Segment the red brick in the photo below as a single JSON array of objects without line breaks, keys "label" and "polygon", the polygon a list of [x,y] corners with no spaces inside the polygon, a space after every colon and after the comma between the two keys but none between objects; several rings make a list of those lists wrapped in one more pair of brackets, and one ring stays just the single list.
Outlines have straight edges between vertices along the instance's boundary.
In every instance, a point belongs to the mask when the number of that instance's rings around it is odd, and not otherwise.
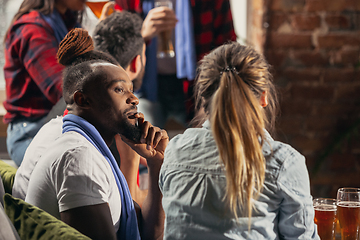
[{"label": "red brick", "polygon": [[[359,187],[360,183],[360,179],[356,170],[357,169],[353,167],[352,169],[342,169],[344,168],[339,169],[333,168],[334,171],[336,170],[336,172],[332,172],[327,171],[320,174],[315,178],[311,179],[311,183],[315,185],[319,184],[323,185],[328,186],[334,185],[335,186],[331,196],[336,198],[336,192],[338,188],[343,187]],[[342,158],[341,156],[338,161],[339,161],[341,165]],[[328,161],[324,163],[329,165]]]},{"label": "red brick", "polygon": [[309,67],[318,66],[327,66],[330,64],[329,61],[329,57],[327,52],[326,51],[308,50],[304,50],[300,51],[295,51],[294,54],[294,59],[300,61],[303,66],[311,66]]},{"label": "red brick", "polygon": [[336,118],[329,117],[320,115],[316,116],[310,116],[306,118],[306,131],[314,132],[321,131],[328,131],[334,128],[336,124]]},{"label": "red brick", "polygon": [[265,57],[269,63],[271,65],[275,67],[280,67],[284,62],[284,61],[288,54],[284,51],[274,50],[266,50],[264,56],[265,54]]},{"label": "red brick", "polygon": [[340,170],[345,170],[351,172],[356,171],[356,169],[354,167],[356,163],[356,158],[353,154],[341,153],[334,153],[331,157],[331,162],[330,169],[333,170],[339,171]]},{"label": "red brick", "polygon": [[262,11],[264,7],[264,0],[253,0],[251,1],[250,2],[251,6],[253,10]]},{"label": "red brick", "polygon": [[[352,21],[354,26],[353,29],[358,30],[360,30],[360,10],[357,10],[359,11],[353,13],[352,17]],[[360,6],[360,2],[359,0],[359,4]]]},{"label": "red brick", "polygon": [[[345,104],[337,102],[325,102],[321,105],[318,105],[316,106],[316,110],[317,114],[325,116],[336,117],[347,115],[356,111],[357,108],[354,103]],[[359,109],[358,112],[360,112]]]},{"label": "red brick", "polygon": [[280,26],[288,20],[288,15],[283,13],[272,13],[269,22],[269,29],[273,30],[277,30]]},{"label": "red brick", "polygon": [[311,138],[304,136],[297,136],[292,139],[290,144],[296,149],[298,149],[302,154],[306,155],[311,154],[314,152],[316,152],[322,149],[326,146],[324,139],[320,138]]},{"label": "red brick", "polygon": [[291,89],[292,98],[300,100],[300,99],[307,100],[313,100],[311,101],[318,100],[329,100],[333,99],[335,91],[333,87],[327,86],[305,86],[293,85]]},{"label": "red brick", "polygon": [[348,49],[341,49],[335,53],[335,62],[333,63],[340,65],[350,65],[355,66],[360,63],[360,46],[358,47],[356,47]]},{"label": "red brick", "polygon": [[283,76],[285,77],[290,81],[295,82],[293,81],[309,82],[313,82],[320,81],[321,77],[321,69],[317,68],[296,68],[290,67],[292,68],[288,68],[283,71]]},{"label": "red brick", "polygon": [[358,10],[360,9],[360,5],[358,0],[308,0],[306,3],[305,10],[310,12],[317,11],[332,11],[341,12],[345,10]]},{"label": "red brick", "polygon": [[332,83],[337,82],[341,83],[346,82],[351,82],[356,81],[355,76],[356,76],[354,68],[328,68],[330,69],[326,69],[324,75],[324,82],[330,82]]},{"label": "red brick", "polygon": [[304,9],[305,5],[305,0],[275,0],[271,1],[271,7],[270,5],[271,10],[275,10],[287,12],[294,12],[301,11]]},{"label": "red brick", "polygon": [[257,27],[255,28],[262,29],[263,27],[263,13],[258,11],[254,11],[252,15],[251,20],[252,27]]},{"label": "red brick", "polygon": [[268,41],[270,47],[275,48],[285,48],[283,49],[292,48],[310,48],[312,47],[311,36],[310,34],[284,34],[274,33],[275,32],[271,33],[269,38]]},{"label": "red brick", "polygon": [[345,46],[359,46],[360,44],[360,32],[346,32],[344,33],[335,33],[319,36],[318,37],[318,46],[321,48],[339,48]]},{"label": "red brick", "polygon": [[289,98],[291,99],[287,99],[280,102],[281,110],[281,114],[285,116],[300,116],[309,115],[313,113],[313,104],[309,101],[302,101],[296,100]]},{"label": "red brick", "polygon": [[289,117],[280,117],[276,127],[277,131],[278,132],[282,132],[286,134],[286,135],[297,134],[304,128],[304,121],[301,119],[303,118]]},{"label": "red brick", "polygon": [[292,21],[292,27],[293,25],[294,29],[301,30],[313,30],[320,27],[320,17],[317,15],[311,14],[313,15],[307,14],[296,14],[291,17]]},{"label": "red brick", "polygon": [[360,86],[359,84],[355,85],[346,85],[342,84],[337,87],[337,92],[336,97],[338,101],[343,101],[347,102],[349,101],[354,102],[360,104],[360,99],[359,95],[360,91]]},{"label": "red brick", "polygon": [[327,14],[325,18],[325,21],[330,30],[336,30],[343,29],[341,30],[349,29],[351,26],[351,22],[348,16],[344,15],[336,14]]}]

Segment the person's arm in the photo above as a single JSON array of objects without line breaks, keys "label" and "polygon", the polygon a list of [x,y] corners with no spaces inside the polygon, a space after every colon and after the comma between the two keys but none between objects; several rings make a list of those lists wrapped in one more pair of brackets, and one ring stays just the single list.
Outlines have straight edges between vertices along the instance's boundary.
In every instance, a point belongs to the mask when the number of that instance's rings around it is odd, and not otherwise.
[{"label": "person's arm", "polygon": [[76,229],[80,232],[94,240],[112,239],[116,240],[116,234],[114,229],[110,211],[109,207],[107,203],[103,203],[101,204],[79,207],[67,210],[60,213],[61,220]]},{"label": "person's arm", "polygon": [[280,239],[312,239],[316,240],[320,239],[317,233],[317,229],[314,220],[314,212],[311,193],[310,195],[310,186],[309,177],[305,162],[305,158],[298,153],[293,154],[288,154],[287,159],[284,163],[280,171],[278,181],[278,187],[280,190],[283,199],[281,203],[279,214],[279,222],[278,226],[280,237]]},{"label": "person's arm", "polygon": [[163,162],[165,149],[169,141],[168,135],[166,131],[153,126],[148,122],[144,122],[144,118],[139,118],[138,122],[143,132],[141,140],[141,143],[135,143],[122,136],[122,139],[133,149],[140,155],[147,159],[148,171],[149,172],[148,177],[149,181],[148,194],[143,203],[141,211],[142,215],[141,217],[140,232],[142,239],[162,239],[163,235],[165,215],[161,203],[162,195],[159,188],[158,182],[160,169]]},{"label": "person's arm", "polygon": [[23,40],[21,41],[19,53],[25,67],[31,78],[37,85],[48,100],[54,104],[56,104],[62,95],[62,72],[63,68],[57,61],[57,57],[58,43],[53,35],[43,27],[35,24],[28,24],[28,26],[24,25],[20,33],[23,35]]},{"label": "person's arm", "polygon": [[160,32],[174,29],[175,26],[177,22],[176,16],[174,11],[168,8],[164,7],[158,7],[150,10],[143,22],[142,26],[141,33],[145,41],[146,42],[150,41],[153,37],[157,36]]},{"label": "person's arm", "polygon": [[134,151],[131,147],[122,141],[120,135],[116,135],[115,138],[117,148],[120,156],[121,161],[120,165],[120,169],[127,181],[131,195],[134,201],[141,207],[145,198],[147,194],[148,190],[141,190],[137,184],[138,170],[139,172],[140,155]]}]

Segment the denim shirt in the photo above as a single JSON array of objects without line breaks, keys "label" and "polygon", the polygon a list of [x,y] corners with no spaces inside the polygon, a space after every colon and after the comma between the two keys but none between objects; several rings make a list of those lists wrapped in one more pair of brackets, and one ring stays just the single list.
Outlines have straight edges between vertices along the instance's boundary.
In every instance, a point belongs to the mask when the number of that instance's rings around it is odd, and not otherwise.
[{"label": "denim shirt", "polygon": [[249,217],[239,209],[240,217],[236,221],[225,201],[226,179],[223,165],[220,161],[216,144],[211,132],[209,121],[205,121],[203,128],[195,128],[186,130],[183,134],[174,137],[166,148],[164,161],[160,173],[159,185],[163,195],[162,204],[166,215],[164,239],[303,239],[319,239],[314,221],[314,214],[309,179],[304,157],[290,146],[273,140],[266,131],[266,140],[262,150],[266,160],[265,182],[259,197],[255,201],[249,228]]}]

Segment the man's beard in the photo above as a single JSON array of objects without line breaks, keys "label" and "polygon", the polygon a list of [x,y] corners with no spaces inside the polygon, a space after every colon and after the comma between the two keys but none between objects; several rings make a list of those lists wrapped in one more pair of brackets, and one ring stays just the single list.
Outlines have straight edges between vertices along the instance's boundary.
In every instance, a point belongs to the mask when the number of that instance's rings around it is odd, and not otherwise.
[{"label": "man's beard", "polygon": [[121,135],[125,136],[127,139],[131,140],[136,143],[140,143],[141,136],[142,132],[140,127],[136,124],[137,125],[132,125],[129,121],[125,120],[126,121],[123,121],[120,127],[121,127]]}]

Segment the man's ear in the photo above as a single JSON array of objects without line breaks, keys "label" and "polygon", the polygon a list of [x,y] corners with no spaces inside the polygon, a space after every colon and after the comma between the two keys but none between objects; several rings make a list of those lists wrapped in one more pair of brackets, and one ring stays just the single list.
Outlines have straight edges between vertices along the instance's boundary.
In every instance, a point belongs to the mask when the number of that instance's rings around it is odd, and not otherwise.
[{"label": "man's ear", "polygon": [[141,71],[142,67],[141,57],[140,55],[136,55],[131,61],[130,66],[130,71],[131,71],[136,75]]},{"label": "man's ear", "polygon": [[75,104],[82,108],[89,108],[90,106],[90,104],[87,98],[87,96],[80,91],[76,91],[73,96],[74,98],[74,100]]}]

